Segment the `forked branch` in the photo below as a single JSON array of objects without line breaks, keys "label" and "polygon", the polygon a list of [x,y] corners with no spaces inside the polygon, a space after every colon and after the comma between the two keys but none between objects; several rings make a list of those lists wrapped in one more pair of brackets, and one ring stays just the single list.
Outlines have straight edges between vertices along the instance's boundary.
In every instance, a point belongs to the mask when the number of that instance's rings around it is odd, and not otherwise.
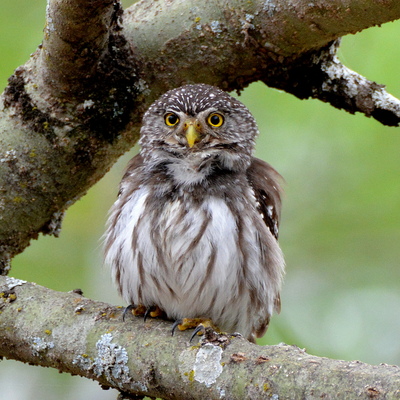
[{"label": "forked branch", "polygon": [[398,125],[400,102],[380,86],[345,68],[336,58],[337,38],[400,17],[400,2],[393,0],[374,2],[364,0],[340,1],[242,1],[238,0],[163,1],[142,0],[123,12],[119,2],[110,0],[52,0],[48,2],[45,35],[42,44],[26,64],[16,69],[0,100],[0,274],[8,273],[11,258],[25,249],[40,233],[58,235],[64,210],[101,178],[122,153],[128,150],[137,139],[142,113],[163,91],[188,83],[202,82],[215,85],[227,90],[240,90],[250,83],[259,80],[302,98],[314,97],[353,113],[359,111],[388,125]]}]

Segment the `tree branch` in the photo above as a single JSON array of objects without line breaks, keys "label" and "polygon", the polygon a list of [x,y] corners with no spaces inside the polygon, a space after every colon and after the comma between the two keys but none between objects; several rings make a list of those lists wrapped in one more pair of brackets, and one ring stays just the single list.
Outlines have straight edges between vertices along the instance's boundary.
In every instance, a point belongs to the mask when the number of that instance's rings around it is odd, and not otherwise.
[{"label": "tree branch", "polygon": [[45,34],[41,48],[37,56],[39,60],[32,64],[38,68],[36,80],[42,84],[36,89],[49,91],[51,96],[65,101],[65,96],[70,101],[76,96],[85,97],[98,72],[98,64],[109,50],[110,37],[120,30],[122,11],[119,5],[112,0],[93,0],[89,1],[79,0],[70,1],[52,0],[47,10]]},{"label": "tree branch", "polygon": [[0,356],[37,365],[56,368],[63,372],[80,375],[97,381],[105,387],[112,387],[131,395],[145,395],[167,399],[255,399],[275,398],[292,400],[306,398],[387,399],[400,397],[400,367],[384,365],[374,366],[355,361],[349,362],[315,357],[296,347],[282,344],[275,346],[256,346],[239,337],[208,332],[208,336],[199,343],[189,344],[190,332],[178,332],[171,338],[171,323],[156,319],[151,319],[145,323],[139,318],[133,317],[124,323],[121,318],[122,308],[86,299],[76,292],[61,293],[33,284],[7,277],[0,277]]},{"label": "tree branch", "polygon": [[385,90],[384,86],[371,81],[342,65],[336,55],[339,44],[339,39],[316,51],[309,52],[301,56],[285,69],[278,68],[270,71],[267,75],[261,78],[268,86],[274,87],[292,94],[301,99],[315,98],[328,103],[335,107],[351,113],[362,112],[365,116],[374,118],[383,124],[389,126],[398,126],[400,122],[400,101]]},{"label": "tree branch", "polygon": [[40,233],[58,235],[63,211],[102,177],[121,154],[129,149],[137,139],[142,114],[152,101],[166,90],[190,82],[202,82],[216,85],[227,90],[242,89],[251,82],[259,80],[302,98],[315,97],[353,113],[359,111],[389,125],[399,125],[399,101],[385,92],[383,86],[372,83],[341,65],[335,55],[339,36],[400,17],[400,2],[393,0],[371,2],[366,0],[340,1],[240,1],[202,0],[197,2],[173,1],[156,2],[143,0],[129,8],[123,16],[119,1],[103,0],[51,0],[48,5],[45,35],[42,45],[24,66],[17,68],[0,100],[0,272],[7,273],[10,258],[22,251]]}]

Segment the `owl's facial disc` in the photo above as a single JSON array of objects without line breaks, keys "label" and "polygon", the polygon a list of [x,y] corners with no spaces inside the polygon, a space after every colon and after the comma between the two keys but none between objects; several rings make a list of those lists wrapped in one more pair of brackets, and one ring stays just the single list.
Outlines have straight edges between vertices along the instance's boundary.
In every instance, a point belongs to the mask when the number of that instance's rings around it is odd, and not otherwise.
[{"label": "owl's facial disc", "polygon": [[174,113],[167,113],[164,117],[165,124],[171,130],[171,134],[166,137],[166,142],[172,144],[179,144],[183,146],[192,149],[195,145],[203,140],[205,135],[205,130],[200,119],[196,117],[185,115],[183,113],[179,115]]},{"label": "owl's facial disc", "polygon": [[214,109],[208,109],[198,113],[195,115],[189,115],[185,112],[173,110],[164,114],[164,122],[170,133],[166,135],[165,140],[166,143],[172,145],[176,149],[176,144],[179,147],[194,151],[202,150],[211,146],[212,148],[216,138],[221,139],[217,133],[218,129],[225,123],[225,118],[222,113]]}]

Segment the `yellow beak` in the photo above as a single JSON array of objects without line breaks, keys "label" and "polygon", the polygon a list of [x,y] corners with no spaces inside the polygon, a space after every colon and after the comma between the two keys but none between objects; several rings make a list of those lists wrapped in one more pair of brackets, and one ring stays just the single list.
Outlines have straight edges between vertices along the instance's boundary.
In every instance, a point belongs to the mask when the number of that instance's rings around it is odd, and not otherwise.
[{"label": "yellow beak", "polygon": [[189,125],[186,131],[186,137],[189,147],[192,148],[198,139],[198,132],[197,132],[195,127],[191,124],[192,125]]},{"label": "yellow beak", "polygon": [[196,121],[191,121],[186,123],[184,128],[186,131],[185,135],[187,140],[188,145],[191,149],[200,139],[200,133],[197,126]]}]

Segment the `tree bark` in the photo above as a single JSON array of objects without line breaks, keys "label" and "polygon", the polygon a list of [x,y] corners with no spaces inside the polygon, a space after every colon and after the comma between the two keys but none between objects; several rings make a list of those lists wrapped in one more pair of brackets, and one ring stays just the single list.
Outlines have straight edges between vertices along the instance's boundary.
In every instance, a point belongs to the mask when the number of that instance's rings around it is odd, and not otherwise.
[{"label": "tree bark", "polygon": [[0,100],[0,272],[6,274],[10,267],[10,258],[22,251],[40,233],[58,235],[64,210],[85,193],[138,138],[141,116],[152,101],[167,90],[186,83],[201,82],[212,84],[227,90],[240,90],[257,79],[302,98],[313,97],[353,113],[359,111],[388,125],[398,125],[400,120],[400,101],[386,92],[383,86],[369,81],[343,66],[336,57],[339,37],[400,17],[400,3],[395,0],[372,2],[366,0],[338,1],[210,1],[140,1],[124,12],[117,0],[50,0],[47,9],[47,21],[43,42],[27,63],[15,70]]},{"label": "tree bark", "polygon": [[[106,173],[119,156],[130,148],[138,138],[142,114],[154,99],[167,90],[186,83],[205,82],[229,90],[240,90],[253,81],[259,80],[301,98],[314,97],[351,113],[361,112],[385,124],[396,126],[400,123],[400,101],[386,92],[383,86],[370,81],[342,65],[336,56],[340,36],[400,18],[400,2],[395,0],[301,1],[223,1],[143,0],[123,12],[118,0],[49,0],[44,41],[26,64],[16,69],[0,99],[0,274],[9,272],[11,258],[26,248],[40,233],[58,235],[64,211]],[[33,284],[0,277],[0,355],[22,361],[88,377],[107,387],[114,387],[126,394],[157,396],[167,399],[262,398],[286,399],[321,398],[400,398],[400,368],[384,365],[377,366],[314,357],[295,347],[286,345],[258,347],[238,337],[208,333],[201,343],[188,344],[189,333],[179,332],[171,339],[169,323],[159,320],[143,321],[133,318],[122,324],[120,308],[86,299],[77,293],[58,293]]]},{"label": "tree bark", "polygon": [[122,308],[84,298],[79,292],[62,293],[9,277],[0,277],[0,356],[42,366],[57,368],[61,371],[79,375],[98,381],[102,386],[117,388],[127,398],[144,395],[166,399],[287,399],[400,399],[400,367],[385,365],[374,366],[355,361],[349,362],[311,356],[301,349],[283,344],[275,346],[257,346],[238,336],[207,332],[206,337],[189,342],[190,332],[177,332],[171,337],[172,322],[149,318],[145,323],[141,318],[132,316],[122,321]]}]

